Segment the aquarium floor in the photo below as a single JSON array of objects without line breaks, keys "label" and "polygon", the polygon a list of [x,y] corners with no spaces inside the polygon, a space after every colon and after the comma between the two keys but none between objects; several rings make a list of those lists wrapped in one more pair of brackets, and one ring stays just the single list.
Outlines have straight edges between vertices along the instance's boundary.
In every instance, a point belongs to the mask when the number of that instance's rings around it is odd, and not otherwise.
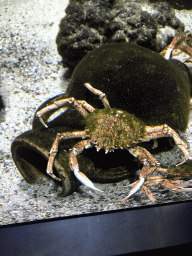
[{"label": "aquarium floor", "polygon": [[[4,98],[6,107],[1,113],[0,132],[1,136],[0,147],[0,224],[6,224],[50,218],[55,217],[77,215],[83,213],[97,212],[124,208],[137,207],[144,205],[153,204],[140,191],[134,196],[124,205],[121,204],[122,199],[126,196],[130,188],[125,186],[129,184],[128,180],[109,184],[97,184],[98,188],[103,190],[103,193],[96,192],[86,188],[82,185],[76,192],[67,197],[58,196],[61,189],[52,182],[46,181],[40,181],[33,185],[27,184],[20,174],[13,162],[10,151],[11,143],[15,137],[26,131],[31,129],[32,121],[35,111],[41,103],[48,99],[65,91],[69,81],[63,78],[64,68],[58,63],[61,59],[57,52],[55,40],[58,30],[58,25],[64,14],[68,1],[53,0],[41,1],[36,0],[30,1],[26,0],[14,1],[9,1],[1,0],[0,6],[2,46],[0,47],[7,51],[0,56],[0,61],[4,61],[5,64],[1,71],[1,80],[0,91]],[[152,190],[154,196],[158,199],[158,203],[186,200],[192,198],[192,193],[176,192],[157,187]],[[173,151],[157,156],[162,164],[177,162],[180,158],[180,150],[174,149]],[[191,25],[192,11],[183,11],[177,11],[177,16],[186,24],[186,30],[192,30]],[[192,118],[190,117],[189,128],[184,136],[191,147],[192,143]]]}]

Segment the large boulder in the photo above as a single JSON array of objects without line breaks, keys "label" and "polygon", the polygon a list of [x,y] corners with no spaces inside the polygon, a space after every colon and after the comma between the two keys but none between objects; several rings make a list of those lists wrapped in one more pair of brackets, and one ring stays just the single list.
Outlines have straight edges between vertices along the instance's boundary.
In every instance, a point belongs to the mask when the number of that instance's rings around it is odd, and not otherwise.
[{"label": "large boulder", "polygon": [[165,2],[151,3],[146,3],[146,1],[140,1],[134,2],[126,0],[117,1],[113,0],[95,0],[91,1],[79,0],[71,0],[65,11],[66,13],[65,17],[61,20],[59,33],[58,33],[56,41],[59,54],[62,56],[64,66],[74,69],[80,60],[90,51],[106,43],[122,42],[133,43],[143,46],[150,49],[159,51],[167,45],[168,45],[177,32],[179,33],[184,30],[184,25],[176,18],[174,10],[172,6]]}]

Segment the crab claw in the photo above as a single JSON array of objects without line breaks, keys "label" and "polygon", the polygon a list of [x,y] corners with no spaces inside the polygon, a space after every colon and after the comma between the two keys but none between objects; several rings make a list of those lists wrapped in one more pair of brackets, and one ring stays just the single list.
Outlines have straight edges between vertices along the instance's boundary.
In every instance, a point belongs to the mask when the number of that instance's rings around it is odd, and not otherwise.
[{"label": "crab claw", "polygon": [[123,203],[124,203],[134,194],[141,188],[145,180],[145,178],[141,177],[140,177],[138,181],[136,181],[129,193],[127,197],[126,196],[122,202]]},{"label": "crab claw", "polygon": [[74,174],[79,181],[86,186],[91,188],[92,189],[96,190],[100,192],[104,192],[103,191],[95,187],[93,183],[92,183],[90,179],[88,179],[88,177],[83,173],[78,170],[76,170],[75,169]]}]

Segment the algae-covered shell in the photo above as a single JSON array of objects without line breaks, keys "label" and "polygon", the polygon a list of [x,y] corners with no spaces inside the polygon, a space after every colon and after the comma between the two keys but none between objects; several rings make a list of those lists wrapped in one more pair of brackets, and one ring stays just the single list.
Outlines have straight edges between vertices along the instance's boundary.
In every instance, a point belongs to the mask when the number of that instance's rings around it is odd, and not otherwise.
[{"label": "algae-covered shell", "polygon": [[[18,169],[26,181],[31,184],[35,183],[37,179],[41,177],[46,179],[50,178],[46,172],[48,159],[50,154],[50,150],[57,133],[65,130],[64,126],[62,129],[60,128],[47,129],[42,131],[38,130],[34,131],[28,131],[15,138],[11,146],[11,150],[13,159]],[[54,167],[53,171],[55,175],[61,179],[61,182],[57,182],[62,184],[63,189],[62,194],[65,196],[69,195],[76,189],[79,184],[72,171],[70,170],[67,150],[72,146],[65,142],[65,146],[61,144],[61,146],[57,155],[54,163]],[[75,143],[73,140],[73,146]]]},{"label": "algae-covered shell", "polygon": [[121,109],[134,114],[148,125],[157,125],[166,123],[174,129],[178,129],[184,131],[187,127],[189,115],[189,106],[191,85],[190,78],[190,74],[187,67],[183,63],[171,60],[167,60],[155,52],[137,45],[124,43],[107,44],[96,49],[87,54],[80,62],[75,69],[72,75],[65,97],[73,96],[74,98],[85,100],[97,108],[103,108],[100,100],[83,86],[86,81],[94,87],[100,90],[106,94],[111,107]]}]

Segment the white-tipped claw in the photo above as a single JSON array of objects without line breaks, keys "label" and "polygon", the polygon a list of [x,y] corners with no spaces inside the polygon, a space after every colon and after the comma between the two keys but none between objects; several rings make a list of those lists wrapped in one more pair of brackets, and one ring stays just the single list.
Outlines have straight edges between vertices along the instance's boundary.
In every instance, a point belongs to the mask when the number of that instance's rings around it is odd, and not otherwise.
[{"label": "white-tipped claw", "polygon": [[169,48],[166,53],[164,57],[166,60],[169,60],[171,56],[173,49],[174,48],[170,47]]},{"label": "white-tipped claw", "polygon": [[91,188],[92,189],[96,190],[100,192],[104,192],[103,191],[95,187],[93,183],[92,183],[90,179],[88,179],[88,177],[83,173],[78,170],[76,170],[75,169],[74,174],[79,181],[86,186]]},{"label": "white-tipped claw", "polygon": [[125,197],[123,201],[128,199],[129,198],[140,189],[143,184],[145,180],[145,178],[141,177],[140,178],[133,187],[130,191],[127,197]]},{"label": "white-tipped claw", "polygon": [[46,124],[42,118],[42,117],[37,114],[36,115],[39,119],[42,124],[45,128],[48,128],[47,124]]}]

